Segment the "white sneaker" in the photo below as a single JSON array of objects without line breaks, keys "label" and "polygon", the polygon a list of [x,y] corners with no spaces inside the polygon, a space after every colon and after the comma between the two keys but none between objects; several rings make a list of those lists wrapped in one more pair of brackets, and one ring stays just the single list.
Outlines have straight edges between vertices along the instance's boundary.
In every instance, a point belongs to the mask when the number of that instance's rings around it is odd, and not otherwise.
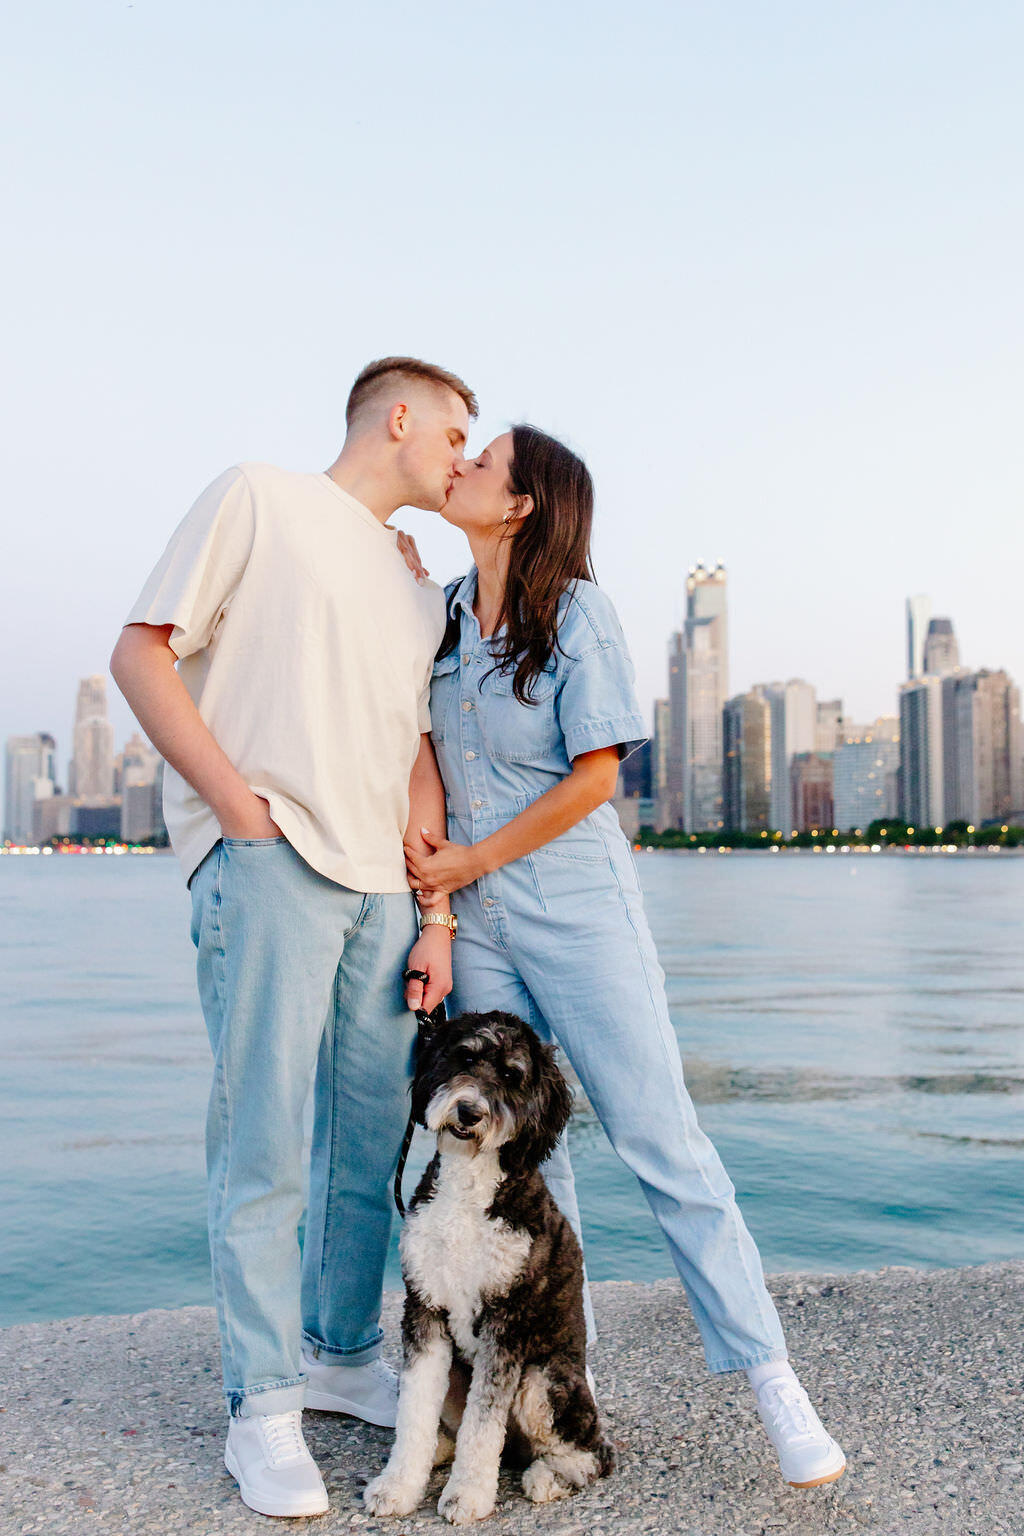
[{"label": "white sneaker", "polygon": [[252,1509],[267,1516],[302,1517],[326,1513],[329,1506],[327,1492],[319,1471],[305,1444],[301,1428],[301,1410],[230,1419],[224,1459],[227,1469],[238,1483],[242,1501]]},{"label": "white sneaker", "polygon": [[836,1480],[843,1474],[846,1464],[844,1453],[825,1431],[804,1389],[799,1383],[789,1379],[768,1379],[756,1393],[757,1409],[778,1455],[783,1479],[792,1486],[800,1488],[816,1487]]},{"label": "white sneaker", "polygon": [[328,1364],[322,1357],[314,1357],[302,1349],[302,1368],[308,1376],[304,1402],[306,1409],[347,1414],[379,1427],[394,1428],[396,1424],[398,1397],[398,1377],[395,1371],[379,1359],[362,1366],[345,1366]]}]

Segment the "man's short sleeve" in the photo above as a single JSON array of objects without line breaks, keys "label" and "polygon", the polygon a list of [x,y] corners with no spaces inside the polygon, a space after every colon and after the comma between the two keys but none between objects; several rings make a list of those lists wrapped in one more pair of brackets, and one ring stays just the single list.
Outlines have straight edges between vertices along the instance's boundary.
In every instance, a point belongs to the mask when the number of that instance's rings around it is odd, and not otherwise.
[{"label": "man's short sleeve", "polygon": [[609,600],[592,587],[585,604],[589,624],[574,623],[571,636],[566,636],[565,647],[571,658],[565,680],[559,691],[558,706],[559,720],[570,761],[583,753],[615,745],[622,760],[645,742],[647,738],[634,687],[634,671],[619,621]]},{"label": "man's short sleeve", "polygon": [[255,520],[248,483],[242,471],[233,467],[212,483],[200,496],[174,533],[124,623],[174,626],[168,643],[180,660],[208,646],[218,622],[234,594],[251,553]]},{"label": "man's short sleeve", "polygon": [[418,729],[421,735],[428,734],[431,730],[430,697],[432,666],[418,697]]}]

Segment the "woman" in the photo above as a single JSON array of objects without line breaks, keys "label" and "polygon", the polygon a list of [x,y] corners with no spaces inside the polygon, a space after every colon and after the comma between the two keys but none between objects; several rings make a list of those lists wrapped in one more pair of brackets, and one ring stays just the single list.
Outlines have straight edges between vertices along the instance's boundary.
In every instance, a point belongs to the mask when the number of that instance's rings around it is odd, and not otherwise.
[{"label": "woman", "polygon": [[[636,1174],[667,1241],[693,1311],[711,1372],[746,1369],[787,1482],[802,1488],[832,1481],[845,1470],[844,1454],[823,1428],[788,1362],[779,1318],[764,1285],[760,1258],[736,1205],[735,1192],[712,1145],[700,1130],[685,1086],[660,968],[645,917],[633,859],[611,804],[620,759],[644,740],[628,654],[614,608],[592,580],[589,552],[594,489],[586,466],[560,443],[529,426],[516,426],[468,462],[455,482],[441,516],[466,533],[476,565],[467,577],[448,588],[448,627],[435,664],[431,698],[432,735],[448,799],[448,840],[423,832],[433,855],[407,850],[410,882],[426,902],[448,892],[460,923],[453,951],[455,1010],[503,1009],[518,1014],[564,1050],[617,1153]],[[579,1233],[579,1219],[567,1152],[561,1147],[546,1169],[553,1193]]]}]

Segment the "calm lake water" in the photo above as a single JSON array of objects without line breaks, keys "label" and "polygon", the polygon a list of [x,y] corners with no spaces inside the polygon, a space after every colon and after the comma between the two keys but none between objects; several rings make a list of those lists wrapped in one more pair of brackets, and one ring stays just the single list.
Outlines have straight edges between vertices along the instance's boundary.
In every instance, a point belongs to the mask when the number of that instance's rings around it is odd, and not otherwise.
[{"label": "calm lake water", "polygon": [[[1024,860],[1004,857],[651,856],[638,859],[691,1092],[731,1174],[768,1270],[953,1265],[1024,1256],[1024,992],[1020,962],[1024,890]],[[0,860],[0,1322],[209,1302],[202,1136],[209,1068],[207,1042],[195,994],[187,898],[172,858],[35,858]],[[592,1278],[655,1278],[673,1270],[642,1196],[585,1108],[573,1122],[573,1146]],[[388,1283],[401,1283],[394,1257]]]}]

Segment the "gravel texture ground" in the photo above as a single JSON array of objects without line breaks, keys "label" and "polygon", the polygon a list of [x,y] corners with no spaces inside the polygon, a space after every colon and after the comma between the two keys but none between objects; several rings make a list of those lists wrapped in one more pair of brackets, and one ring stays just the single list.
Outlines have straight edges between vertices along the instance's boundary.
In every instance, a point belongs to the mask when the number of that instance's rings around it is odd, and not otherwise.
[{"label": "gravel texture ground", "polygon": [[[498,1510],[483,1528],[494,1536],[543,1532],[551,1536],[819,1536],[838,1531],[857,1536],[1020,1536],[1024,1529],[1022,1356],[1024,1349],[1024,1262],[949,1271],[884,1270],[874,1274],[776,1277],[770,1284],[782,1313],[795,1366],[848,1458],[847,1476],[828,1488],[799,1492],[783,1485],[743,1375],[707,1376],[693,1325],[675,1282],[597,1284],[594,1298],[602,1337],[594,1361],[599,1397],[621,1457],[616,1475],[569,1500],[536,1509],[524,1499],[513,1476],[502,1476]],[[114,1531],[146,1536],[268,1531],[273,1524],[243,1507],[222,1462],[224,1423],[213,1318],[209,1309],[187,1309],[26,1325],[0,1331],[0,1531],[5,1536],[81,1536]],[[416,1516],[387,1522],[365,1516],[359,1492],[385,1461],[391,1434],[326,1414],[306,1414],[307,1435],[332,1497],[329,1515],[281,1527],[325,1536],[352,1531],[407,1536],[450,1529],[435,1514],[440,1472]],[[390,1295],[385,1310],[389,1341],[396,1339],[399,1296]]]}]

